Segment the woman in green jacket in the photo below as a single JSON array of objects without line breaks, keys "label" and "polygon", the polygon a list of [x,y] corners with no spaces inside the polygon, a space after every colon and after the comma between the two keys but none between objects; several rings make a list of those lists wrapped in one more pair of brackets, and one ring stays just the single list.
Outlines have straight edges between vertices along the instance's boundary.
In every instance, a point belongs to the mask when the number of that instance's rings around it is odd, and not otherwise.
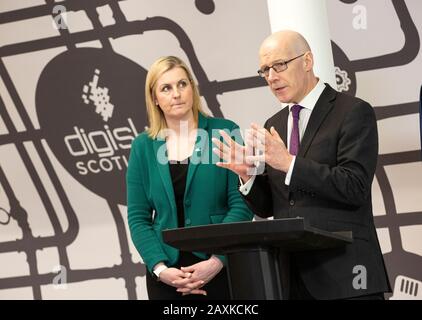
[{"label": "woman in green jacket", "polygon": [[177,299],[188,295],[189,298],[207,295],[209,299],[229,299],[228,282],[224,265],[224,257],[195,252],[183,252],[164,243],[162,239],[162,230],[173,228],[251,220],[253,215],[245,204],[238,191],[238,177],[230,171],[216,166],[218,160],[212,151],[212,137],[219,137],[218,130],[228,130],[234,138],[241,139],[237,125],[230,120],[207,117],[201,109],[199,92],[189,69],[178,57],[169,56],[158,59],[151,67],[147,75],[145,88],[146,104],[150,127],[133,141],[127,172],[127,191],[128,219],[132,240],[147,267],[147,290],[150,299]]}]

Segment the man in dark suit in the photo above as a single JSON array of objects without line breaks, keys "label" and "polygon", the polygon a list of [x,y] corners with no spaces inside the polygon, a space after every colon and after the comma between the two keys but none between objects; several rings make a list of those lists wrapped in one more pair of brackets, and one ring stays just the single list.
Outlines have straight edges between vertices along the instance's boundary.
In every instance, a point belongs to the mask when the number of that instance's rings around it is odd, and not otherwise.
[{"label": "man in dark suit", "polygon": [[[259,74],[264,77],[273,93],[280,102],[287,104],[283,109],[267,120],[263,129],[255,123],[246,138],[246,146],[242,147],[231,140],[227,134],[221,132],[226,144],[214,140],[216,147],[213,151],[225,160],[217,165],[230,169],[239,175],[241,182],[240,190],[249,205],[258,216],[280,218],[305,217],[313,226],[330,231],[352,230],[354,241],[344,248],[298,253],[291,256],[290,299],[383,299],[383,293],[391,291],[373,220],[371,194],[371,185],[376,167],[378,148],[377,126],[374,111],[367,102],[338,92],[317,78],[313,71],[313,56],[307,41],[299,34],[293,31],[280,31],[269,36],[263,43],[259,51],[260,63]],[[257,162],[265,163],[264,173],[251,175]],[[256,155],[249,155],[253,146]],[[239,153],[245,160],[239,162]]]}]

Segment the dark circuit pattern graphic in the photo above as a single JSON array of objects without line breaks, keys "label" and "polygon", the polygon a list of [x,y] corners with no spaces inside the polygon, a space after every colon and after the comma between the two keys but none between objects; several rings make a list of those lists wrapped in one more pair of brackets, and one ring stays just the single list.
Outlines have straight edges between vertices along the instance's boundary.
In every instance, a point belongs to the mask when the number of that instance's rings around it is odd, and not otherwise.
[{"label": "dark circuit pattern graphic", "polygon": [[[377,228],[388,228],[390,235],[391,251],[384,256],[392,287],[396,283],[394,290],[394,295],[398,294],[404,298],[411,299],[417,296],[421,299],[422,257],[418,255],[404,250],[400,231],[400,227],[422,224],[422,212],[410,212],[398,214],[391,183],[388,178],[385,167],[396,164],[414,163],[421,160],[421,154],[419,150],[400,152],[379,155],[377,169],[375,175],[379,183],[381,190],[386,212],[386,216],[375,216],[375,223]],[[356,95],[356,73],[378,69],[401,66],[411,63],[420,53],[420,36],[417,28],[410,14],[405,1],[393,0],[391,2],[397,15],[405,39],[403,48],[397,52],[370,58],[350,61],[341,49],[333,41],[332,46],[335,64],[343,73],[336,73],[337,81],[340,88],[347,85],[349,89],[343,90],[352,95]],[[396,105],[374,106],[378,121],[390,118],[418,113],[419,101]],[[356,0],[342,1],[348,4],[355,4]],[[404,281],[411,283],[403,286]],[[412,281],[415,285],[411,289]]]},{"label": "dark circuit pattern graphic", "polygon": [[[218,82],[209,80],[196,55],[193,44],[184,30],[175,22],[165,17],[153,17],[140,21],[128,22],[116,1],[82,1],[70,0],[63,3],[68,12],[84,11],[94,26],[94,30],[72,33],[60,28],[60,36],[40,39],[3,46],[0,50],[0,56],[5,57],[35,51],[65,46],[67,50],[50,61],[40,76],[37,87],[36,102],[40,128],[35,128],[4,64],[0,62],[0,74],[26,129],[23,133],[17,131],[3,101],[0,101],[0,113],[8,133],[0,136],[0,145],[14,144],[36,188],[54,229],[54,235],[49,237],[34,237],[27,219],[31,212],[31,208],[22,208],[6,175],[0,166],[0,183],[6,194],[10,207],[10,211],[1,210],[7,215],[1,224],[6,224],[12,219],[16,220],[23,233],[22,239],[0,243],[0,253],[19,251],[26,254],[30,275],[0,279],[0,288],[32,287],[34,299],[43,299],[40,286],[51,284],[57,273],[40,274],[37,270],[36,250],[57,246],[61,268],[66,271],[67,284],[96,279],[113,278],[124,279],[129,299],[137,299],[135,277],[146,275],[144,264],[132,262],[128,246],[128,238],[118,204],[125,204],[124,170],[112,170],[113,164],[123,168],[129,155],[130,138],[146,125],[146,115],[135,104],[140,101],[144,101],[143,86],[146,70],[113,51],[109,39],[134,34],[143,34],[153,30],[165,30],[173,34],[188,57],[209,108],[215,116],[223,116],[216,96],[221,93],[262,86],[262,79],[255,77]],[[66,249],[78,236],[80,224],[61,182],[42,143],[42,139],[46,140],[53,153],[69,171],[80,170],[71,174],[88,188],[106,199],[117,228],[122,260],[120,265],[90,270],[76,270],[71,267]],[[23,142],[31,140],[48,173],[65,211],[69,225],[66,231],[62,229],[50,198]],[[47,0],[47,4],[0,14],[0,24],[51,15],[56,3]],[[108,88],[117,109],[111,112],[104,108],[98,112],[92,112],[92,108],[85,106],[83,112],[75,112],[75,105],[89,104],[90,99],[100,105],[101,99],[109,99]],[[100,23],[96,8],[109,4],[115,24],[103,27]],[[214,1],[195,1],[196,8],[204,14],[212,14]],[[100,40],[102,48],[77,48],[75,44],[92,40]],[[86,173],[90,161],[97,161],[99,165],[90,167],[98,174],[94,179]],[[86,154],[86,162],[72,163],[71,155]],[[107,83],[106,90],[100,90],[93,82],[102,80]],[[120,147],[108,149],[103,146],[105,141],[114,147],[117,143]],[[111,155],[118,154],[118,158],[110,159],[102,157],[107,153]],[[60,17],[53,15],[60,24]],[[96,152],[98,157],[89,157]],[[124,95],[128,92],[132,93],[130,97]],[[108,113],[109,116],[97,117]],[[57,101],[62,105],[58,109]],[[97,143],[98,139],[106,137]],[[122,133],[129,133],[124,137]]]},{"label": "dark circuit pattern graphic", "polygon": [[[163,16],[153,16],[137,21],[129,21],[121,8],[119,0],[69,0],[61,2],[68,13],[84,12],[93,26],[91,30],[71,32],[65,28],[58,28],[59,35],[3,45],[0,49],[0,76],[25,129],[20,131],[6,105],[4,96],[0,100],[0,125],[5,124],[0,133],[0,150],[3,158],[3,146],[13,146],[23,163],[29,178],[28,184],[33,184],[55,233],[48,236],[35,236],[29,218],[34,208],[22,207],[14,182],[0,164],[0,185],[8,202],[0,203],[0,229],[15,221],[22,232],[22,238],[0,242],[0,254],[16,252],[24,253],[29,270],[27,275],[0,278],[0,289],[31,288],[33,299],[43,299],[42,287],[53,283],[59,274],[55,271],[39,272],[37,252],[47,248],[57,248],[60,269],[66,271],[66,284],[72,284],[103,279],[123,279],[128,299],[138,299],[136,278],[145,276],[145,265],[134,261],[128,244],[130,240],[119,206],[125,205],[125,174],[131,139],[144,129],[146,122],[145,110],[137,104],[144,99],[143,87],[147,69],[113,50],[112,40],[131,35],[146,35],[152,31],[166,31],[174,36],[189,61],[200,87],[202,95],[213,115],[219,117],[224,117],[217,96],[225,93],[267,86],[265,82],[257,76],[211,82],[196,52],[194,44],[185,30],[173,20]],[[72,266],[68,250],[80,234],[81,222],[55,167],[51,153],[69,174],[84,187],[105,200],[115,225],[118,238],[121,262],[110,266],[83,269]],[[387,214],[375,218],[377,228],[389,228],[392,248],[385,258],[392,284],[401,275],[402,291],[414,293],[415,289],[408,289],[409,283],[421,281],[422,262],[419,255],[407,252],[403,249],[399,227],[422,224],[422,212],[402,213],[398,216],[391,185],[384,168],[388,165],[416,162],[420,160],[420,151],[414,151],[380,155],[376,176],[379,182]],[[392,1],[406,39],[404,47],[397,53],[360,60],[350,61],[340,47],[332,43],[339,90],[356,95],[356,72],[409,64],[420,52],[419,34],[404,1]],[[35,95],[35,111],[39,126],[35,124],[13,80],[13,76],[7,68],[3,58],[56,48],[66,49],[52,58],[39,74]],[[66,22],[55,9],[57,2],[47,0],[46,4],[0,13],[0,25],[48,16],[58,25]],[[65,214],[68,226],[64,229],[44,181],[27,146],[28,141],[32,142],[33,148],[43,164]],[[376,106],[377,120],[418,113],[418,101],[400,105]],[[196,0],[189,3],[203,16],[212,15],[217,5],[213,0]],[[98,9],[105,6],[111,10],[112,24],[102,24]],[[81,48],[76,44],[99,40],[101,48]],[[355,1],[341,1],[350,4]]]}]

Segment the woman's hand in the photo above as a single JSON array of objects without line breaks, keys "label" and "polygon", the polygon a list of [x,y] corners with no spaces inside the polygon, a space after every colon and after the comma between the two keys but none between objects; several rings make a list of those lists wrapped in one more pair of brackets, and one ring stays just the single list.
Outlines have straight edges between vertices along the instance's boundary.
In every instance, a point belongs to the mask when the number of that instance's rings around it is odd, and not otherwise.
[{"label": "woman's hand", "polygon": [[177,288],[189,288],[189,294],[202,294],[206,295],[206,291],[197,289],[204,283],[201,280],[197,281],[192,281],[192,274],[189,272],[185,272],[173,267],[163,270],[160,274],[160,281],[170,286]]},{"label": "woman's hand", "polygon": [[191,273],[187,272],[184,272],[179,269],[172,267],[171,267],[162,271],[160,274],[159,280],[164,283],[166,284],[177,288],[189,282],[190,282]]},{"label": "woman's hand", "polygon": [[[213,256],[207,260],[202,261],[193,265],[185,267],[181,267],[181,271],[191,275],[189,278],[191,281],[178,288],[177,291],[186,294],[197,294],[198,290],[203,286],[212,280],[220,271],[223,267],[223,264],[220,259],[215,256]],[[174,282],[178,284],[182,283],[181,279]],[[203,289],[199,291],[204,291]]]}]

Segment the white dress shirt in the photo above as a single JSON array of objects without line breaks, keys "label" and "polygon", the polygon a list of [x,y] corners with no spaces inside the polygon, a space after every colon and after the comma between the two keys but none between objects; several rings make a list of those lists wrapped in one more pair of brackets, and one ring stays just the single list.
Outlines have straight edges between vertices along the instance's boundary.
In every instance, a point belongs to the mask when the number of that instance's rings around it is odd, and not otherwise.
[{"label": "white dress shirt", "polygon": [[[325,88],[325,84],[320,80],[319,80],[316,85],[307,96],[304,97],[298,104],[302,106],[303,108],[300,113],[299,118],[299,137],[300,141],[301,141],[305,131],[310,118],[312,112],[318,100]],[[291,111],[291,107],[295,104],[291,103],[289,104],[283,104],[282,109],[288,107],[289,111],[287,127],[287,141],[288,142],[284,141],[286,145],[288,150],[290,150],[290,138],[293,125],[293,119]],[[249,192],[255,180],[255,176],[253,176],[244,184],[240,178],[239,179],[241,185],[239,189],[242,194],[246,196]],[[293,156],[293,159],[286,174],[285,182],[286,186],[290,184],[291,177],[294,167],[296,156]]]}]

